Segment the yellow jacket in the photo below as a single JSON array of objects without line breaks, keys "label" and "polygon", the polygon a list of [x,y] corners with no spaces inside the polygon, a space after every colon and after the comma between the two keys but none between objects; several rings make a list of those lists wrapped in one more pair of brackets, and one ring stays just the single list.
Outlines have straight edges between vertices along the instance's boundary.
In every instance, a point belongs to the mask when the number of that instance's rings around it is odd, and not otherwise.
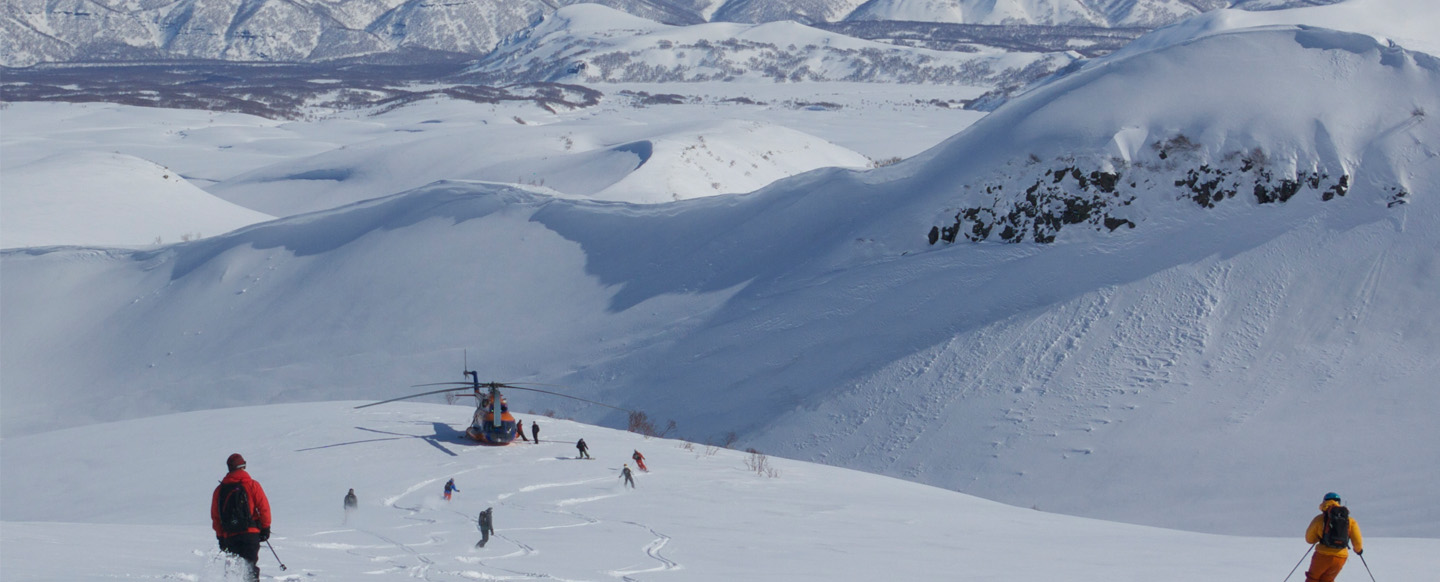
[{"label": "yellow jacket", "polygon": [[[1306,531],[1305,538],[1308,544],[1316,544],[1315,553],[1341,557],[1348,557],[1348,551],[1344,548],[1332,548],[1318,543],[1323,535],[1325,513],[1328,509],[1341,505],[1337,500],[1324,500],[1320,506],[1321,514],[1313,518]],[[1352,517],[1349,521],[1349,535],[1351,546],[1358,551],[1363,551],[1363,540],[1356,520]]]}]

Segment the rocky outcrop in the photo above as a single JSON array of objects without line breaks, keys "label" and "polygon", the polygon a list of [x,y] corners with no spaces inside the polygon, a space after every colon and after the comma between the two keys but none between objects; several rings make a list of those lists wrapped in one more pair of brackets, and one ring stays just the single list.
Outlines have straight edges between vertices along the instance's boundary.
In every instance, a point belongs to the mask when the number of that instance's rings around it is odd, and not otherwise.
[{"label": "rocky outcrop", "polygon": [[[1285,169],[1267,159],[1266,153],[1258,149],[1226,154],[1218,160],[1205,161],[1199,147],[1182,134],[1151,145],[1156,159],[1147,163],[1116,164],[1114,160],[1095,166],[1060,161],[1043,168],[1038,158],[1032,158],[1023,167],[1035,169],[1015,178],[994,180],[975,187],[986,202],[966,204],[953,213],[953,220],[932,226],[927,234],[930,244],[986,241],[1052,243],[1066,227],[1082,227],[1101,232],[1112,232],[1122,228],[1135,228],[1144,223],[1133,209],[1140,199],[1158,203],[1190,203],[1209,210],[1226,203],[1281,204],[1306,195],[1325,202],[1347,195],[1354,178],[1344,170],[1318,167],[1307,169]],[[1388,206],[1406,203],[1410,194],[1398,184],[1388,188]]]}]

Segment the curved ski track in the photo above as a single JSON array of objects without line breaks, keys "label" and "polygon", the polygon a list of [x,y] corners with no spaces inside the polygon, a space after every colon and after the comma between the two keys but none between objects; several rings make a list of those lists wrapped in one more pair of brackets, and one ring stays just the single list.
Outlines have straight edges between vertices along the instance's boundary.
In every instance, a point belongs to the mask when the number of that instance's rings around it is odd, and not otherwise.
[{"label": "curved ski track", "polygon": [[[340,550],[358,559],[384,564],[384,569],[393,572],[405,572],[408,577],[431,582],[473,578],[477,572],[444,569],[440,564],[441,550],[421,550],[426,546],[438,548],[448,543],[451,526],[461,524],[473,528],[473,517],[449,507],[426,518],[427,503],[401,504],[401,500],[432,487],[449,477],[433,477],[419,481],[397,494],[383,498],[384,507],[406,512],[402,519],[417,522],[418,526],[438,526],[442,528],[427,532],[425,542],[407,543],[374,528],[337,529],[314,532],[311,536],[333,535],[356,532],[379,541],[373,545],[315,542],[307,544],[314,548]],[[496,496],[497,505],[572,517],[576,523],[529,528],[508,528],[505,534],[496,533],[491,540],[513,544],[517,550],[501,555],[480,557],[459,555],[452,557],[461,563],[490,569],[493,574],[477,573],[486,578],[514,579],[566,580],[548,573],[515,569],[496,565],[497,560],[526,557],[540,553],[515,532],[587,527],[603,523],[602,519],[575,510],[570,507],[617,496],[609,494],[559,499],[550,506],[533,506],[513,499],[527,493],[548,489],[583,486],[610,479],[604,477],[563,482],[541,483],[522,486]],[[614,522],[644,530],[654,538],[639,550],[656,564],[653,568],[613,570],[606,573],[629,582],[639,582],[633,575],[682,569],[682,565],[666,557],[662,552],[672,538],[647,524],[634,521]],[[483,466],[460,472],[446,472],[450,476],[485,470]],[[455,520],[440,518],[435,514],[456,516]]]}]

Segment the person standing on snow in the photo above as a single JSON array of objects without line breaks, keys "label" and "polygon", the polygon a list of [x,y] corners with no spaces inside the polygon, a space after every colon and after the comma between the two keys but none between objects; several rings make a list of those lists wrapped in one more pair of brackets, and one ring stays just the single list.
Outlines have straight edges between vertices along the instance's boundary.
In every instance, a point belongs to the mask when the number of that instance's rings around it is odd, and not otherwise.
[{"label": "person standing on snow", "polygon": [[452,478],[447,481],[444,487],[444,499],[448,501],[451,500],[452,494],[453,492],[458,491],[458,487],[455,486],[454,479]]},{"label": "person standing on snow", "polygon": [[577,458],[587,459],[591,458],[588,452],[588,446],[585,442],[583,438],[580,438],[576,445],[578,452]]},{"label": "person standing on snow", "polygon": [[529,441],[526,437],[523,420],[517,419],[516,423],[517,431],[516,435],[523,440],[521,441]]},{"label": "person standing on snow", "polygon": [[644,455],[638,452],[638,450],[634,450],[632,454],[632,459],[636,462],[638,467],[641,471],[648,472],[648,469],[645,464],[644,459],[645,459]]},{"label": "person standing on snow", "polygon": [[1330,492],[1325,495],[1319,508],[1321,513],[1311,520],[1305,534],[1305,540],[1315,546],[1315,552],[1309,569],[1306,573],[1306,582],[1333,582],[1343,567],[1348,557],[1347,547],[1352,545],[1357,555],[1363,555],[1363,540],[1357,523],[1349,517],[1349,509],[1342,505],[1338,493]]},{"label": "person standing on snow", "polygon": [[487,509],[480,512],[478,517],[477,526],[482,535],[482,539],[478,542],[476,547],[482,548],[487,544],[490,537],[494,532],[493,523],[493,508],[487,506]]},{"label": "person standing on snow", "polygon": [[258,557],[261,543],[269,539],[271,524],[271,511],[268,499],[259,483],[253,480],[245,470],[247,465],[245,459],[237,453],[229,456],[226,462],[228,471],[212,495],[211,517],[220,550],[239,557],[246,562],[245,580],[253,582],[259,579]]},{"label": "person standing on snow", "polygon": [[633,479],[633,475],[627,463],[622,470],[621,476],[624,480],[626,485],[633,489],[635,486]]},{"label": "person standing on snow", "polygon": [[538,434],[540,430],[537,422],[532,420],[531,426],[531,430],[532,442],[537,445],[539,442]]}]

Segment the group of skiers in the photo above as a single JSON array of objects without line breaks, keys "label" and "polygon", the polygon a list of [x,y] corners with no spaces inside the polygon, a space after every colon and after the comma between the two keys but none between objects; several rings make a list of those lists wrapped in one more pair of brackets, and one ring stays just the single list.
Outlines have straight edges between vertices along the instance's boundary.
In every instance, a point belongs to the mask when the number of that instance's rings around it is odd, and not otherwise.
[{"label": "group of skiers", "polygon": [[[636,487],[633,478],[633,474],[627,462],[623,467],[620,474],[620,478],[624,479],[624,484],[632,489]],[[576,446],[578,452],[577,459],[592,459],[589,453],[589,448],[583,437],[577,441]],[[642,471],[649,472],[645,464],[645,457],[638,450],[634,450],[631,457]]]},{"label": "group of skiers", "polygon": [[[211,512],[212,524],[221,551],[244,560],[244,578],[249,581],[259,580],[258,560],[260,545],[267,542],[270,536],[271,516],[269,501],[262,487],[246,472],[247,462],[238,452],[226,458],[227,473],[213,492]],[[485,547],[494,531],[493,508],[488,507],[478,515],[477,526],[482,536],[476,547]],[[346,523],[351,513],[358,509],[358,497],[352,487],[343,498]],[[451,477],[444,485],[442,494],[445,500],[450,501],[454,493],[460,490]],[[634,488],[635,484],[629,465],[625,463],[620,475],[625,485]],[[581,438],[576,445],[580,458],[590,459],[588,444]],[[631,457],[643,471],[647,471],[644,455],[635,449]],[[531,422],[533,442],[538,443],[539,424]]]},{"label": "group of skiers", "polygon": [[[258,559],[260,543],[268,543],[271,529],[271,514],[269,502],[262,487],[246,472],[247,462],[238,452],[226,458],[227,473],[212,494],[211,519],[220,550],[244,560],[246,581],[257,581],[259,576]],[[1306,582],[1333,582],[1347,561],[1350,547],[1363,560],[1363,539],[1360,529],[1337,493],[1325,493],[1319,508],[1321,513],[1312,519],[1303,536],[1315,552],[1306,574]],[[484,547],[494,532],[493,508],[488,507],[479,514],[477,526],[482,536],[476,547]],[[347,516],[359,506],[353,487],[344,497],[344,506]],[[627,462],[620,473],[627,486],[634,488],[633,474]],[[444,486],[444,499],[449,500],[457,488],[452,477]],[[575,444],[582,458],[589,458],[588,447],[583,438]],[[647,471],[642,454],[636,449],[631,456],[642,471]]]}]

